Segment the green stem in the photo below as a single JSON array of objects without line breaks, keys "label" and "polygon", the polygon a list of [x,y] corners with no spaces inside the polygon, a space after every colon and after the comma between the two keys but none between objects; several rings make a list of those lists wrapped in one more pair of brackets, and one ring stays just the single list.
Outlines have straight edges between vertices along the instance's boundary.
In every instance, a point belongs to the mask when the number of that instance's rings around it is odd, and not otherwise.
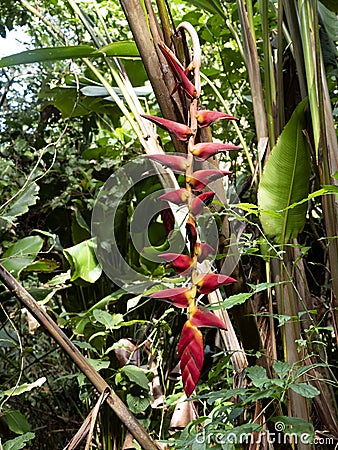
[{"label": "green stem", "polygon": [[269,4],[268,0],[259,0],[259,5],[262,22],[263,53],[264,63],[264,77],[265,99],[265,103],[267,114],[267,121],[271,147],[275,146],[275,123],[274,112],[276,109],[276,91],[274,73],[270,41],[269,32],[269,21],[268,17],[269,9],[268,11]]}]

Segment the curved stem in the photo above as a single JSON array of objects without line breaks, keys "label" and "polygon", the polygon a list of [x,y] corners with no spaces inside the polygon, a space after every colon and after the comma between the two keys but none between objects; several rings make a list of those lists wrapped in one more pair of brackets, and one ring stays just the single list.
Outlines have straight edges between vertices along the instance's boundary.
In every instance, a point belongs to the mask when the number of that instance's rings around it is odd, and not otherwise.
[{"label": "curved stem", "polygon": [[194,69],[194,83],[196,90],[197,94],[197,98],[199,98],[201,90],[200,72],[201,60],[201,50],[199,38],[197,33],[193,26],[188,22],[181,22],[177,28],[177,30],[184,29],[187,31],[190,36],[192,41],[193,53],[193,58],[189,68]]}]

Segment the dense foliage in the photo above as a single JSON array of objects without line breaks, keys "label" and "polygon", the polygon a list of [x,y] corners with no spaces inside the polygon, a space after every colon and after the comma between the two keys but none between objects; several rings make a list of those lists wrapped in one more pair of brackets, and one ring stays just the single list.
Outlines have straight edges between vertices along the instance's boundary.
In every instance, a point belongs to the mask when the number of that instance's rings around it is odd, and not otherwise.
[{"label": "dense foliage", "polygon": [[[337,17],[334,3],[302,1],[290,9],[288,2],[199,0],[170,2],[170,14],[161,0],[150,10],[151,2],[106,0],[90,2],[41,1],[38,9],[25,1],[1,2],[0,34],[4,36],[11,28],[26,24],[34,52],[1,59],[0,140],[0,262],[25,287],[56,322],[125,403],[156,442],[161,442],[162,448],[240,449],[241,440],[260,439],[264,442],[275,433],[274,448],[292,448],[286,437],[291,432],[299,450],[307,449],[316,443],[327,449],[338,439],[336,404],[337,383],[334,372],[337,362],[337,202],[337,136],[338,114]],[[151,284],[142,290],[107,276],[91,230],[92,214],[108,178],[147,153],[182,151],[183,146],[161,129],[146,125],[140,114],[165,115],[165,102],[172,120],[188,123],[189,103],[181,89],[170,97],[177,78],[159,62],[156,68],[170,86],[160,97],[136,33],[155,33],[155,18],[181,61],[187,66],[195,54],[189,36],[170,35],[174,27],[185,20],[195,28],[202,46],[201,102],[207,110],[221,109],[239,119],[234,123],[222,120],[212,125],[213,140],[241,145],[241,149],[219,154],[213,162],[231,173],[228,182],[215,185],[216,197],[209,209],[218,234],[219,245],[214,267],[239,281],[217,291],[217,302],[211,305],[200,287],[201,302],[225,321],[228,330],[204,329],[204,362],[193,401],[185,401],[176,347],[186,319],[185,313],[156,298],[155,291],[185,287],[182,275],[152,256],[165,252],[180,233],[169,208],[153,216],[147,231],[149,245],[140,252],[130,235],[135,210],[154,193],[174,186],[156,174],[142,178],[126,191],[116,207],[114,193],[108,198],[115,215],[111,226],[117,239],[116,247],[129,267]],[[1,400],[0,436],[3,448],[62,449],[70,441],[98,400],[97,392],[77,366],[68,358],[4,286],[0,286],[1,324],[0,334]],[[91,448],[140,448],[104,403],[92,437]],[[132,8],[138,2],[147,19],[145,29],[133,28]],[[203,143],[212,138],[209,129],[199,130],[198,139]],[[184,171],[176,177],[176,189],[185,187]],[[167,236],[174,226],[175,232],[171,242]],[[192,78],[193,68],[185,74]],[[316,86],[311,83],[311,69]]]}]

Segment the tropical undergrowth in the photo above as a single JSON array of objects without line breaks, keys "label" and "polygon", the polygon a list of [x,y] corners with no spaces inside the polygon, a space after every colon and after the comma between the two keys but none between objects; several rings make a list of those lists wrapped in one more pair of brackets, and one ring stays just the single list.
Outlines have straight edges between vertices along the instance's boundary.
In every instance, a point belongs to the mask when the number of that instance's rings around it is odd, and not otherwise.
[{"label": "tropical undergrowth", "polygon": [[[210,206],[221,240],[214,268],[222,269],[222,263],[232,251],[240,258],[232,276],[239,282],[223,289],[211,311],[228,313],[228,343],[217,329],[204,329],[204,362],[193,401],[181,402],[184,388],[178,367],[177,345],[187,317],[174,306],[140,293],[128,293],[107,277],[98,263],[90,227],[92,210],[100,189],[112,173],[145,151],[138,107],[114,76],[119,67],[111,58],[120,57],[132,84],[142,89],[138,96],[143,113],[160,116],[160,109],[135,45],[92,56],[95,49],[133,38],[118,2],[101,2],[78,10],[74,2],[48,2],[42,12],[31,7],[33,46],[59,47],[47,62],[39,52],[34,63],[21,58],[2,61],[5,96],[2,101],[0,157],[2,204],[0,215],[1,261],[59,323],[155,439],[176,448],[238,448],[241,439],[266,439],[268,432],[278,434],[281,449],[291,444],[282,437],[288,434],[300,437],[336,439],[335,399],[336,381],[333,372],[337,363],[332,278],[332,261],[328,252],[336,236],[327,234],[325,200],[335,179],[323,180],[315,131],[306,101],[296,108],[309,93],[295,72],[301,73],[289,33],[280,38],[281,19],[273,4],[244,2],[205,1],[173,4],[174,25],[187,20],[196,28],[202,47],[202,102],[204,109],[228,111],[239,119],[236,123],[221,121],[212,125],[212,138],[240,145],[243,149],[218,156],[218,163],[231,172],[224,197],[215,199]],[[14,438],[16,449],[28,442],[28,448],[63,448],[95,404],[96,394],[90,384],[42,332],[33,325],[11,295],[2,289],[1,365],[2,369],[2,444],[5,449]],[[182,286],[182,276],[163,264],[152,262],[138,252],[128,238],[133,210],[151,193],[163,188],[163,181],[154,175],[132,187],[119,206],[115,226],[120,251],[129,265],[140,274],[158,280],[172,289]],[[98,448],[121,448],[128,435],[105,405],[92,444]],[[325,63],[333,120],[337,121],[336,61],[326,40]],[[274,73],[279,81],[277,69],[283,67],[283,102],[276,107],[269,55],[268,46],[277,53],[276,40],[284,51]],[[159,215],[148,226],[151,246],[164,253],[167,249],[168,219]],[[255,60],[252,47],[247,49],[241,37],[246,36],[253,35],[264,86],[259,93],[247,69]],[[270,196],[282,167],[286,166],[285,185],[298,181],[286,194],[287,201],[283,205]],[[147,127],[157,151],[171,152],[177,150],[166,132]],[[182,116],[166,118],[182,123],[190,101],[181,90],[175,94]],[[188,44],[176,44],[176,54],[188,66],[192,53]],[[273,113],[273,120],[257,115],[257,93],[263,94],[263,109]],[[61,50],[68,45],[89,45],[92,50],[71,49],[72,63]],[[238,249],[230,245],[224,223],[236,230]],[[327,23],[337,19],[322,10],[323,29],[331,30]],[[287,11],[286,30],[293,33],[291,13]],[[184,170],[177,178],[180,188],[186,188]],[[243,3],[248,10],[249,29],[243,21]],[[178,76],[170,72],[170,95]],[[292,164],[299,170],[293,180],[288,178]],[[131,121],[118,103],[119,98],[131,114]],[[258,127],[259,122],[270,124],[265,134]],[[13,19],[21,21],[25,3]],[[278,184],[277,198],[282,189]]]}]

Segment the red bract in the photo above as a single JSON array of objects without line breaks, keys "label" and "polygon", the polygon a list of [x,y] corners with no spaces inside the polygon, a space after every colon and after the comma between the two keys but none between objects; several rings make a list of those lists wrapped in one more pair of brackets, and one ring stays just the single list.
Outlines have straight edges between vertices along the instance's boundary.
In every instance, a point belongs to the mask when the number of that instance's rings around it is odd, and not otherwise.
[{"label": "red bract", "polygon": [[181,368],[183,384],[185,392],[188,398],[192,393],[199,379],[204,360],[204,353],[202,333],[198,330],[196,326],[193,326],[190,320],[188,320],[183,327],[180,339],[178,345],[178,356],[180,360],[180,368]]},{"label": "red bract", "polygon": [[167,119],[151,115],[141,114],[141,117],[145,118],[151,121],[157,125],[161,128],[175,135],[176,139],[183,141],[187,141],[189,137],[193,134],[191,129],[187,125],[183,124]]},{"label": "red bract", "polygon": [[171,202],[177,205],[181,205],[187,202],[188,197],[190,193],[184,188],[183,188],[171,191],[164,194],[159,197],[158,198],[162,200]]},{"label": "red bract", "polygon": [[174,230],[175,226],[175,218],[173,213],[171,209],[170,208],[166,208],[161,210],[161,216],[167,235],[168,235]]},{"label": "red bract", "polygon": [[172,253],[165,253],[163,254],[157,255],[165,261],[170,263],[170,264],[174,269],[177,273],[182,273],[191,268],[191,266],[193,262],[192,258],[190,256]]},{"label": "red bract", "polygon": [[198,160],[200,160],[204,161],[217,153],[232,150],[238,150],[242,148],[240,147],[232,144],[212,143],[198,143],[193,146],[191,150],[190,150],[193,155],[197,157]]},{"label": "red bract", "polygon": [[159,47],[162,53],[166,59],[173,73],[176,80],[181,87],[189,98],[191,99],[196,97],[196,89],[195,87],[188,78],[185,72],[182,68],[180,63],[172,52],[163,44],[159,42]]},{"label": "red bract", "polygon": [[208,294],[210,293],[219,287],[223,285],[224,285],[237,282],[237,280],[236,280],[231,277],[225,275],[208,273],[201,280],[196,283],[199,293],[204,294]]},{"label": "red bract", "polygon": [[215,252],[215,249],[208,244],[204,243],[199,243],[197,244],[198,248],[198,252],[197,261],[200,263],[204,261],[207,257]]},{"label": "red bract", "polygon": [[193,198],[191,206],[191,212],[195,217],[199,215],[203,212],[203,208],[211,203],[215,194],[213,193],[215,192],[209,191],[211,192],[206,192],[201,194],[196,197]]},{"label": "red bract", "polygon": [[195,296],[196,289],[186,288],[174,288],[170,289],[167,289],[156,292],[150,295],[151,298],[161,299],[172,303],[176,306],[180,308],[188,308],[189,304],[189,300],[191,300]]},{"label": "red bract", "polygon": [[231,173],[231,172],[223,170],[211,169],[207,169],[205,170],[200,170],[193,173],[193,175],[186,177],[187,181],[192,187],[194,190],[201,191],[207,184]]},{"label": "red bract", "polygon": [[231,115],[221,112],[217,111],[203,110],[199,110],[196,115],[197,121],[199,125],[200,128],[206,127],[208,126],[215,121],[223,119],[224,120],[238,120],[237,118]]},{"label": "red bract", "polygon": [[196,227],[194,221],[190,215],[186,224],[187,236],[189,240],[190,244],[190,253],[193,254],[197,239],[197,232]]},{"label": "red bract", "polygon": [[214,327],[222,329],[226,329],[226,326],[221,319],[220,319],[214,314],[207,309],[208,308],[202,307],[194,306],[190,314],[190,318],[189,319],[191,324],[197,328],[208,327]]},{"label": "red bract", "polygon": [[184,173],[187,167],[187,158],[184,156],[173,155],[159,154],[155,155],[151,154],[153,155],[146,155],[144,156],[154,161],[156,161],[160,163],[166,167],[168,167],[174,171]]}]

